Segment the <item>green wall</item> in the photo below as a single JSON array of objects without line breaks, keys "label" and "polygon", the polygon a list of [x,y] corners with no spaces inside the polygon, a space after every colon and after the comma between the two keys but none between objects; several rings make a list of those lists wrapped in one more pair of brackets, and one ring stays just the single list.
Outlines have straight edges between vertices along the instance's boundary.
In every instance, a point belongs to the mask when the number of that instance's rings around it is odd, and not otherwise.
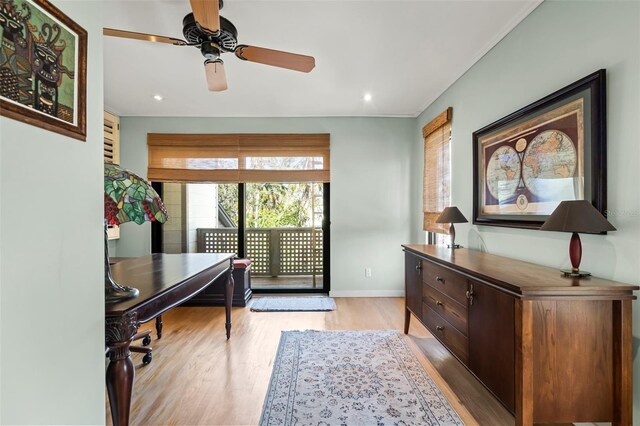
[{"label": "green wall", "polygon": [[53,1],[55,5],[88,31],[87,141],[83,142],[2,117],[0,121],[0,348],[0,424],[62,424],[103,424],[105,420],[103,245],[103,165],[103,119],[102,6],[101,2]]},{"label": "green wall", "polygon": [[[146,133],[331,133],[331,244],[332,296],[398,296],[404,294],[402,253],[400,245],[411,241],[410,217],[411,193],[408,188],[411,183],[411,150],[413,146],[415,119],[389,118],[191,118],[179,117],[167,118],[125,117],[121,120],[121,164],[135,172],[146,176],[147,166]],[[124,224],[121,228],[121,238],[116,244],[117,256],[137,256],[150,253],[150,225]],[[364,267],[372,267],[372,278],[364,278]]]},{"label": "green wall", "polygon": [[[421,230],[419,184],[422,178],[423,143],[418,131],[430,120],[447,107],[453,107],[452,134],[452,200],[471,221],[472,215],[472,132],[573,82],[601,68],[607,68],[608,154],[608,206],[611,222],[618,230],[605,236],[583,235],[582,240],[584,252],[582,266],[598,276],[640,285],[640,192],[638,188],[638,167],[640,160],[640,3],[616,1],[546,1],[530,15],[419,116],[416,122],[412,169],[415,191],[413,197],[413,239],[424,240],[424,234]],[[462,245],[558,268],[569,267],[568,248],[570,234],[460,224],[456,226],[458,239]],[[634,409],[636,419],[640,416],[640,363],[637,358],[640,332],[640,306],[634,301]]]},{"label": "green wall", "polygon": [[[584,265],[600,276],[638,284],[640,275],[640,197],[637,175],[640,153],[640,3],[619,1],[599,2],[547,1],[528,17],[416,119],[358,118],[160,118],[126,117],[122,119],[122,165],[144,175],[146,171],[146,132],[329,132],[332,138],[332,284],[336,295],[399,295],[403,288],[401,243],[424,241],[420,223],[421,212],[422,146],[419,129],[447,106],[453,106],[453,202],[470,218],[472,209],[471,132],[600,68],[608,69],[608,147],[609,209],[615,213],[610,220],[619,230],[606,236],[584,236]],[[88,141],[84,143],[1,117],[0,123],[0,424],[100,424],[104,422],[104,344],[102,272],[102,7],[100,2],[57,1],[53,2],[89,32],[88,87]],[[459,225],[458,239],[467,246],[556,267],[567,267],[568,235],[531,231]],[[149,253],[149,226],[125,224],[116,250],[120,257]],[[640,366],[636,357],[639,338],[634,338],[634,417],[640,416]],[[640,310],[635,302],[634,324],[639,324]],[[364,278],[364,267],[372,267],[373,277]],[[640,326],[634,326],[634,336],[640,336]]]}]

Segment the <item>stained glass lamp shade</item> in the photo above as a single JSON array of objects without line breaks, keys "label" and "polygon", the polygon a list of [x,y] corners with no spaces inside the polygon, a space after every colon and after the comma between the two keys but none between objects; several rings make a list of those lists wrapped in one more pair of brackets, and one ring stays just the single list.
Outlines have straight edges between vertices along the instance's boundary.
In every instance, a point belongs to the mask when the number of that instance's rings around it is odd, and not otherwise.
[{"label": "stained glass lamp shade", "polygon": [[112,278],[109,261],[107,229],[107,225],[120,225],[127,222],[134,222],[141,225],[146,221],[164,223],[169,218],[165,206],[157,193],[147,181],[135,174],[110,163],[104,163],[104,215],[105,237],[105,296],[107,302],[115,302],[135,297],[139,294],[137,289],[116,283]]}]

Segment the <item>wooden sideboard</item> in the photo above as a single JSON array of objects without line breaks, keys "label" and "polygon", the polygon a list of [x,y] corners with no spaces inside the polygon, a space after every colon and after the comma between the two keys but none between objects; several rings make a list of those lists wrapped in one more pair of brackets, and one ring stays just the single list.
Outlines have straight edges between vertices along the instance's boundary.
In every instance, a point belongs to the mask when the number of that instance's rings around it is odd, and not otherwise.
[{"label": "wooden sideboard", "polygon": [[405,253],[405,279],[406,301],[405,333],[408,333],[411,314],[418,318],[444,346],[480,380],[516,418],[516,425],[530,425],[537,423],[603,422],[626,426],[632,424],[632,302],[637,286],[592,277],[576,279],[563,277],[558,270],[468,249],[452,249],[430,245],[403,245]]}]

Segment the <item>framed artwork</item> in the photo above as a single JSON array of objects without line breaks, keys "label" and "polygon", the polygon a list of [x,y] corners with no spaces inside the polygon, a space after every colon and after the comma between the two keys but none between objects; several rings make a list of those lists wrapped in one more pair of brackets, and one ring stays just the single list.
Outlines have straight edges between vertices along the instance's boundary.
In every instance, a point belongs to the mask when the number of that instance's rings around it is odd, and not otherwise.
[{"label": "framed artwork", "polygon": [[86,140],[86,81],[87,35],[86,31],[46,0],[2,0],[0,6],[0,114],[4,116],[84,141]]},{"label": "framed artwork", "polygon": [[528,228],[538,229],[562,200],[590,200],[601,213],[606,214],[606,70],[600,70],[473,133],[474,155],[474,224]]}]

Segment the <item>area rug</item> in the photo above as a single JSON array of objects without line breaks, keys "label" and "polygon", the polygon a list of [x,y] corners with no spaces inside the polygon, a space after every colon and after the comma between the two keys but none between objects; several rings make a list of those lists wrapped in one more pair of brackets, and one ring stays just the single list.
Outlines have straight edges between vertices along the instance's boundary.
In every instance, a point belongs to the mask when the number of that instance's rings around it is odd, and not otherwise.
[{"label": "area rug", "polygon": [[260,297],[254,299],[250,307],[251,311],[263,312],[282,311],[332,311],[336,309],[334,298],[314,296],[316,297]]},{"label": "area rug", "polygon": [[461,420],[397,331],[284,331],[282,334],[262,415],[260,425],[350,425],[464,425]]}]

